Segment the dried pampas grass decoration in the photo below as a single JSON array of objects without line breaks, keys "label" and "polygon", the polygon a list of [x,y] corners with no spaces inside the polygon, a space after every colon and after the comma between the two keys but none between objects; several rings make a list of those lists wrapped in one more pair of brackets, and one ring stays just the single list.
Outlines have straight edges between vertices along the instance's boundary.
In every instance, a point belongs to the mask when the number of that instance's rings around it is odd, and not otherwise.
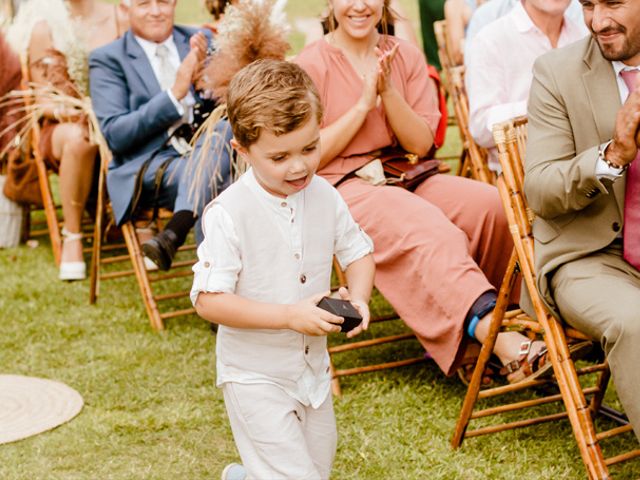
[{"label": "dried pampas grass decoration", "polygon": [[240,69],[258,59],[270,58],[275,59],[284,59],[286,54],[290,47],[287,39],[290,29],[283,10],[285,2],[281,0],[239,0],[236,4],[227,6],[223,19],[220,23],[215,41],[216,50],[208,60],[206,65],[197,84],[199,89],[211,92],[215,98],[221,100],[225,98],[227,88],[232,78]]},{"label": "dried pampas grass decoration", "polygon": [[[208,59],[197,84],[199,89],[209,93],[220,102],[225,102],[227,89],[232,78],[242,68],[259,59],[274,59],[283,60],[290,47],[287,39],[290,29],[284,11],[286,0],[241,0],[227,7],[215,38],[216,52]],[[193,172],[189,195],[194,205],[199,205],[202,200],[202,193],[197,186],[203,185],[202,178],[210,173],[209,165],[212,160],[211,150],[215,140],[218,140],[217,151],[228,146],[223,144],[223,137],[215,126],[226,117],[226,105],[221,103],[197,131],[192,140],[192,145],[199,144],[199,148],[192,151],[187,168]],[[246,165],[231,155],[231,176],[234,181],[244,172]],[[213,175],[210,182],[215,194],[216,180],[220,179],[219,169]],[[198,156],[193,154],[199,152]]]},{"label": "dried pampas grass decoration", "polygon": [[99,147],[101,158],[101,163],[105,169],[111,157],[106,141],[103,137],[89,97],[79,97],[75,95],[71,95],[50,85],[27,84],[23,89],[11,91],[0,99],[0,108],[4,108],[17,116],[17,120],[0,132],[0,136],[9,131],[14,130],[18,132],[13,141],[0,152],[0,157],[7,153],[11,148],[22,148],[28,139],[31,128],[44,117],[46,109],[53,105],[66,109],[71,109],[77,111],[79,121],[84,121],[88,126],[90,142]]}]

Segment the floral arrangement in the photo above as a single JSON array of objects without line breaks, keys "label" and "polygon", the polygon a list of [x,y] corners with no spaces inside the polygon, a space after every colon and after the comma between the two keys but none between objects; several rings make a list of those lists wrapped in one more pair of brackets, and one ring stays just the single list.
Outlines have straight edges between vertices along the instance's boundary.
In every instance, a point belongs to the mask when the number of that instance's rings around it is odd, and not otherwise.
[{"label": "floral arrangement", "polygon": [[287,39],[290,29],[283,10],[285,2],[281,0],[240,0],[234,4],[228,5],[218,28],[218,34],[215,38],[215,50],[202,71],[198,85],[199,89],[212,92],[213,96],[218,99],[224,99],[228,86],[232,78],[240,69],[258,59],[284,59],[286,54],[290,47]]},{"label": "floral arrangement", "polygon": [[[215,38],[215,50],[212,56],[208,58],[197,83],[198,89],[205,91],[220,101],[224,102],[229,84],[234,75],[245,66],[259,59],[275,59],[284,60],[290,46],[287,39],[290,29],[284,11],[286,0],[240,0],[226,8],[218,29],[218,34]],[[201,141],[201,156],[197,157],[191,154],[188,168],[194,172],[190,196],[196,206],[201,201],[200,194],[195,185],[201,185],[200,178],[207,173],[207,164],[212,160],[209,156],[213,140],[220,135],[215,129],[216,124],[226,116],[226,106],[223,102],[211,114],[192,138],[192,146]],[[231,176],[236,179],[247,168],[243,163],[235,160],[232,155]],[[215,189],[220,172],[215,172],[211,179],[211,186]]]}]

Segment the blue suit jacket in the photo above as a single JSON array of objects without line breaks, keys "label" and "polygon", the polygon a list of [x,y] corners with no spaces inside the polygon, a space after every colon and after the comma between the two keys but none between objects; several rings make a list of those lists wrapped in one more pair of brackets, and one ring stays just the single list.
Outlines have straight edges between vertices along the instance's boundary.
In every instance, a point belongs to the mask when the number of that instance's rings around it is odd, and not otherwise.
[{"label": "blue suit jacket", "polygon": [[[107,186],[118,225],[127,218],[135,187],[136,175],[145,161],[166,142],[168,128],[181,118],[166,91],[162,91],[144,52],[130,30],[122,37],[92,52],[89,59],[91,101],[102,132],[113,154],[107,178]],[[181,59],[190,52],[189,38],[199,30],[175,25],[173,32],[174,40]]]}]

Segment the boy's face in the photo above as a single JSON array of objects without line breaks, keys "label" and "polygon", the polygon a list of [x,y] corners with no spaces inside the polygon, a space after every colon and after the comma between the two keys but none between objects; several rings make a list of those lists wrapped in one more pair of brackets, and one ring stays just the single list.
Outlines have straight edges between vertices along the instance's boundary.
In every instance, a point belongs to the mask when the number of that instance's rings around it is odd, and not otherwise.
[{"label": "boy's face", "polygon": [[286,197],[302,190],[309,184],[320,162],[320,129],[316,118],[313,114],[310,119],[302,126],[288,133],[278,136],[266,130],[262,131],[257,141],[247,149],[232,141],[234,147],[250,164],[253,168],[255,176],[262,187],[268,192],[279,197]]}]

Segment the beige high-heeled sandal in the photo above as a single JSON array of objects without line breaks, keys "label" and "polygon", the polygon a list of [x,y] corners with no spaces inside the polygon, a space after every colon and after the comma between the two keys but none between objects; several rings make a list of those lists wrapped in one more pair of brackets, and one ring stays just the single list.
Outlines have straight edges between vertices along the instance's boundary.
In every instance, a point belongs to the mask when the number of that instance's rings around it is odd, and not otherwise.
[{"label": "beige high-heeled sandal", "polygon": [[[61,261],[59,268],[59,279],[65,281],[84,280],[86,277],[86,265],[84,261],[63,262]],[[63,237],[63,242],[72,241],[81,241],[83,237],[83,233],[76,233],[68,231],[67,229],[63,227],[61,233]]]}]

